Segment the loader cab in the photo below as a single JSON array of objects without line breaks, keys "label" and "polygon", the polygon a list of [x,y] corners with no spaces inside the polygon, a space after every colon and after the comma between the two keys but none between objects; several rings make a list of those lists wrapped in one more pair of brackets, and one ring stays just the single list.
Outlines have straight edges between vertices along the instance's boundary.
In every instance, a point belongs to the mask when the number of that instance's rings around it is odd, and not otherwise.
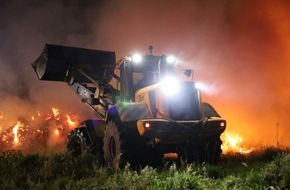
[{"label": "loader cab", "polygon": [[199,90],[193,81],[179,81],[179,73],[177,72],[175,63],[166,56],[161,56],[145,55],[145,56],[134,58],[130,56],[118,63],[117,66],[120,69],[121,87],[120,93],[121,101],[130,102],[145,102],[153,117],[156,118],[165,116],[174,120],[199,120],[203,117],[202,106],[202,102]]},{"label": "loader cab", "polygon": [[122,101],[126,101],[131,102],[135,101],[135,93],[141,89],[158,83],[163,76],[171,74],[175,74],[175,60],[171,57],[165,56],[143,55],[145,56],[136,55],[131,56],[127,56],[122,59],[117,63],[117,67],[120,71],[121,87],[120,93]]}]

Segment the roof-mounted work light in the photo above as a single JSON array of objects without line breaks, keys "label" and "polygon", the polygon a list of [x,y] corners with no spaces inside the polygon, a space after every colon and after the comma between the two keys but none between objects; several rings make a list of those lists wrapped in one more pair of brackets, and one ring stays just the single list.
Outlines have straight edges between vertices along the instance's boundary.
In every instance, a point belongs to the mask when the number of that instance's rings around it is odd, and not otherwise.
[{"label": "roof-mounted work light", "polygon": [[142,60],[142,56],[138,54],[134,54],[131,58],[133,62],[138,63],[140,63]]},{"label": "roof-mounted work light", "polygon": [[166,62],[170,64],[172,64],[176,63],[176,58],[173,56],[167,56],[166,58]]}]

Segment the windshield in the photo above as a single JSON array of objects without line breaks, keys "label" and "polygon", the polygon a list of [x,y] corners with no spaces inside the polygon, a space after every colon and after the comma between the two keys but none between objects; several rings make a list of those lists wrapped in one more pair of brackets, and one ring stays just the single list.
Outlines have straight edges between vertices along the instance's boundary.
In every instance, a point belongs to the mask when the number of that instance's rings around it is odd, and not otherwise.
[{"label": "windshield", "polygon": [[131,65],[133,77],[133,85],[135,90],[143,88],[157,83],[165,76],[176,74],[174,65],[173,64],[169,64],[165,61],[163,56],[158,56],[148,55],[142,57],[142,61],[138,63],[131,62]]},{"label": "windshield", "polygon": [[158,72],[149,71],[145,71],[143,72],[134,72],[133,75],[133,84],[135,91],[142,88],[158,83]]}]

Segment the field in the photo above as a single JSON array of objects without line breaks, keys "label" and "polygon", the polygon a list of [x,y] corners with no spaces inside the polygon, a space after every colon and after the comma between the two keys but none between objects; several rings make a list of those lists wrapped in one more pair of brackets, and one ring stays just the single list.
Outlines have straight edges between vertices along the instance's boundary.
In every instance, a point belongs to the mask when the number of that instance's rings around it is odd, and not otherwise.
[{"label": "field", "polygon": [[290,152],[288,148],[266,147],[245,155],[237,153],[222,155],[220,162],[216,165],[200,164],[195,164],[187,165],[183,163],[179,164],[169,160],[164,162],[164,164],[158,168],[148,167],[132,170],[128,164],[123,170],[114,171],[97,163],[96,155],[85,155],[75,158],[67,153],[50,154],[48,153],[24,154],[19,151],[4,151],[0,153],[0,189],[86,189],[94,189],[107,190],[122,189],[126,190],[135,189],[161,190],[194,189],[290,189]]}]

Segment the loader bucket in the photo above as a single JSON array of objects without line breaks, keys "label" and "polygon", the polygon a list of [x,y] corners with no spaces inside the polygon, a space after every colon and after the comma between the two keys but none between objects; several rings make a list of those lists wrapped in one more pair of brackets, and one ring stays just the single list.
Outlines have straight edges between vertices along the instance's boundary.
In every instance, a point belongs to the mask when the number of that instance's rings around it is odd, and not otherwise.
[{"label": "loader bucket", "polygon": [[32,67],[33,67],[37,75],[40,80],[57,81],[69,82],[72,79],[77,82],[84,83],[89,82],[88,78],[83,76],[80,72],[80,70],[88,76],[94,80],[103,82],[107,83],[111,80],[110,73],[114,71],[116,62],[115,59],[115,53],[110,51],[93,50],[89,49],[70,47],[58,45],[45,44],[45,48],[39,57],[32,63]]}]

